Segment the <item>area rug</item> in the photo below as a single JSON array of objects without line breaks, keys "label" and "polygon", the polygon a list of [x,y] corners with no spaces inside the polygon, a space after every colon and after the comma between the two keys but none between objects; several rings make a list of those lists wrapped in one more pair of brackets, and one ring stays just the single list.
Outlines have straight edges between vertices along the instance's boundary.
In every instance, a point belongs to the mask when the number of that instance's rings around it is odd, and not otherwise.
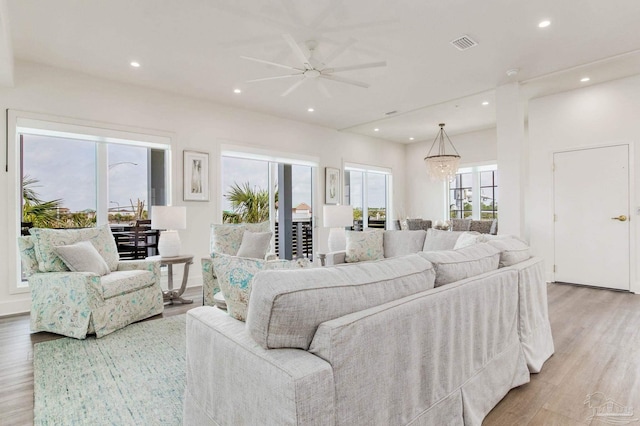
[{"label": "area rug", "polygon": [[36,344],[34,350],[34,424],[39,425],[180,425],[182,421],[183,394],[185,386],[185,315],[172,317],[133,324],[99,339],[92,337],[82,340],[67,338]]}]

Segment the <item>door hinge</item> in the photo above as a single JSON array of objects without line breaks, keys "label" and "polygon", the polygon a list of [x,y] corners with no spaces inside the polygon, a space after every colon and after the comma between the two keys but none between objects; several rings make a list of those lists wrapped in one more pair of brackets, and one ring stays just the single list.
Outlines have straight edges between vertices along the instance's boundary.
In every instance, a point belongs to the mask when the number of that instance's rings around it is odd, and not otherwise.
[{"label": "door hinge", "polygon": [[557,272],[557,268],[555,264],[553,266],[553,271],[554,273]]},{"label": "door hinge", "polygon": [[553,217],[554,222],[557,222],[557,216],[555,213]]},{"label": "door hinge", "polygon": [[555,172],[556,167],[554,162],[553,164],[552,162],[552,166],[551,167],[553,172]]}]

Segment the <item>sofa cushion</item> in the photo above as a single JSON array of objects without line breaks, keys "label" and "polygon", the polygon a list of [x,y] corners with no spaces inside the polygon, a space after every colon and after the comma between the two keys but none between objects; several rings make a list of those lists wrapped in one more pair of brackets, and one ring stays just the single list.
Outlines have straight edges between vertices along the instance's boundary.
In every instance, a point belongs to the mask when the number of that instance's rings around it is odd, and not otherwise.
[{"label": "sofa cushion", "polygon": [[490,234],[494,223],[494,220],[472,220],[470,223],[469,227],[469,231],[475,231],[484,234]]},{"label": "sofa cushion", "polygon": [[103,298],[107,299],[129,293],[151,286],[155,283],[154,275],[151,271],[143,270],[126,270],[124,271],[115,271],[100,278],[100,282],[102,287]]},{"label": "sofa cushion", "polygon": [[383,240],[384,256],[386,258],[396,257],[416,253],[422,250],[427,232],[423,230],[399,231],[389,230],[384,232]]},{"label": "sofa cushion", "polygon": [[261,259],[264,259],[269,249],[271,242],[272,232],[253,232],[245,230],[243,235],[241,244],[236,255],[242,257]]},{"label": "sofa cushion", "polygon": [[466,219],[454,218],[450,220],[451,224],[451,230],[454,231],[468,231],[470,227],[471,219]]},{"label": "sofa cushion", "polygon": [[455,250],[476,244],[480,242],[484,242],[484,241],[481,233],[471,231],[467,231],[462,233],[458,238],[453,248]]},{"label": "sofa cushion", "polygon": [[54,247],[54,252],[62,259],[66,266],[73,272],[91,272],[102,276],[108,274],[110,271],[109,267],[90,241],[82,241],[68,245]]},{"label": "sofa cushion", "polygon": [[292,260],[279,260],[267,261],[262,259],[246,258],[215,253],[213,256],[213,265],[218,279],[218,283],[227,305],[227,311],[232,317],[241,321],[246,321],[248,305],[252,288],[252,281],[254,277],[259,271],[271,269],[288,269],[301,268],[310,266],[310,262],[306,259]]},{"label": "sofa cushion", "polygon": [[433,288],[435,274],[431,264],[416,254],[373,262],[359,263],[337,267],[330,267],[288,271],[263,271],[255,276],[249,306],[247,325],[248,331],[258,344],[265,348],[299,348],[307,350],[319,324],[329,320]]},{"label": "sofa cushion", "polygon": [[500,257],[500,250],[487,243],[481,243],[455,250],[421,252],[418,254],[433,264],[436,273],[435,282],[436,287],[447,284],[497,269]]},{"label": "sofa cushion", "polygon": [[33,239],[35,252],[39,267],[39,272],[60,272],[69,270],[62,260],[55,252],[55,246],[67,245],[82,241],[90,241],[101,255],[109,267],[111,271],[117,270],[119,259],[116,243],[109,226],[105,225],[94,228],[72,229],[59,229],[31,228],[29,231]]},{"label": "sofa cushion", "polygon": [[346,252],[345,261],[348,263],[384,259],[383,238],[384,231],[373,230],[364,232],[354,231],[346,231]]},{"label": "sofa cushion", "polygon": [[423,251],[433,251],[450,250],[454,249],[457,240],[462,233],[461,231],[447,231],[430,228],[428,229],[423,248]]},{"label": "sofa cushion", "polygon": [[210,253],[220,253],[234,256],[237,254],[243,239],[244,231],[259,232],[270,232],[270,223],[266,221],[258,223],[224,224],[212,224],[210,234]]},{"label": "sofa cushion", "polygon": [[499,267],[507,267],[524,261],[530,258],[530,249],[528,245],[522,241],[516,238],[501,238],[499,239],[490,239],[487,243],[501,251],[500,253]]}]

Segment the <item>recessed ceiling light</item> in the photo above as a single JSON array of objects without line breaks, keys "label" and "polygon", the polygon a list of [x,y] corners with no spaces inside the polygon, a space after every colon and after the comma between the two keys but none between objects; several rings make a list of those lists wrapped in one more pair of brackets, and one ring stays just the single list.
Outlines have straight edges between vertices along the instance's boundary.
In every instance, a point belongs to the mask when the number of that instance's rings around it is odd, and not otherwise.
[{"label": "recessed ceiling light", "polygon": [[580,80],[582,82],[586,82],[590,81],[590,78],[589,77],[585,77]]},{"label": "recessed ceiling light", "polygon": [[310,107],[306,110],[309,112],[314,112],[315,110],[314,108]]},{"label": "recessed ceiling light", "polygon": [[379,131],[379,128],[374,128],[374,131],[377,132]]},{"label": "recessed ceiling light", "polygon": [[135,68],[139,68],[141,66],[139,62],[133,61],[129,63],[131,64],[130,65]]},{"label": "recessed ceiling light", "polygon": [[415,138],[414,137],[410,137],[409,140],[413,141]]},{"label": "recessed ceiling light", "polygon": [[548,20],[544,20],[540,22],[539,21],[538,27],[540,28],[544,28],[549,26],[551,22]]},{"label": "recessed ceiling light", "polygon": [[485,106],[489,105],[489,102],[488,101],[484,101],[483,100],[482,105]]},{"label": "recessed ceiling light", "polygon": [[237,88],[232,91],[236,94],[238,94],[242,93],[242,90]]}]

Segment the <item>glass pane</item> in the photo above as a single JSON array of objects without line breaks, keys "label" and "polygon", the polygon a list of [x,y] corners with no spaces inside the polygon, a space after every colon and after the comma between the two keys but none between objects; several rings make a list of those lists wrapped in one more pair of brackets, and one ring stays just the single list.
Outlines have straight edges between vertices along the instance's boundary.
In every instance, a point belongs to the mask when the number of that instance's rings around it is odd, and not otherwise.
[{"label": "glass pane", "polygon": [[461,187],[466,188],[471,188],[473,184],[472,183],[472,174],[470,173],[464,173],[460,175],[461,177]]},{"label": "glass pane", "polygon": [[368,228],[385,228],[386,218],[386,175],[378,173],[367,172],[367,179]]},{"label": "glass pane", "polygon": [[22,222],[32,222],[34,227],[56,228],[93,227],[96,223],[97,194],[96,187],[96,144],[92,142],[44,136],[22,135],[22,191],[23,195]]},{"label": "glass pane", "polygon": [[120,224],[124,223],[135,224],[135,220],[148,219],[149,199],[148,195],[149,181],[148,165],[149,149],[141,147],[126,145],[108,144],[108,178],[109,222]]},{"label": "glass pane", "polygon": [[364,173],[356,171],[345,171],[345,175],[349,178],[345,180],[345,200],[349,199],[351,207],[353,207],[354,221],[357,221],[359,226],[362,226],[363,201],[363,197]]},{"label": "glass pane", "polygon": [[489,171],[485,172],[481,172],[480,174],[481,187],[493,186],[493,178],[494,172],[492,171]]},{"label": "glass pane", "polygon": [[223,219],[224,223],[258,222],[269,220],[269,163],[265,161],[228,157],[223,156],[221,160],[222,172],[222,193]]}]

